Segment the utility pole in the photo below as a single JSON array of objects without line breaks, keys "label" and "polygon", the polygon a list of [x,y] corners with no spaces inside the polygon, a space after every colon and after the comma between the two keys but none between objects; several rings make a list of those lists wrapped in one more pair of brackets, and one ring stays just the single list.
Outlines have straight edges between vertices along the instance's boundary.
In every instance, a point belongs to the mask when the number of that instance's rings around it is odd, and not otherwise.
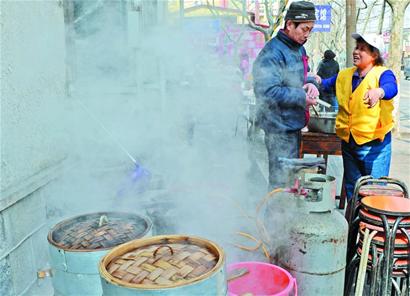
[{"label": "utility pole", "polygon": [[352,53],[355,45],[353,38],[351,37],[352,33],[356,32],[356,0],[346,0],[346,67],[349,67],[353,65],[352,57]]}]

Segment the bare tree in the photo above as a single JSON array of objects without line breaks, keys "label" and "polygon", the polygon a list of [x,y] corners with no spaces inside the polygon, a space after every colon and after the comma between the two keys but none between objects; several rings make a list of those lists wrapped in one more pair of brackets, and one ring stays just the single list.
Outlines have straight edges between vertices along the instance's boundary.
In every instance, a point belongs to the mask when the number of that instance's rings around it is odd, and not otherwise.
[{"label": "bare tree", "polygon": [[406,8],[410,4],[410,0],[386,0],[391,8],[392,12],[391,35],[389,54],[388,65],[390,66],[399,79],[400,76],[400,69],[402,52],[403,36],[404,16]]},{"label": "bare tree", "polygon": [[270,0],[264,0],[263,3],[265,10],[265,14],[268,21],[268,28],[265,28],[259,24],[256,24],[255,21],[248,17],[249,26],[252,28],[261,32],[264,34],[265,42],[269,41],[271,39],[272,35],[282,22],[283,18],[283,12],[284,12],[289,1],[290,0],[278,0],[279,2],[279,6],[278,13],[277,15],[273,15],[272,10],[272,1]]},{"label": "bare tree", "polygon": [[328,49],[330,49],[335,52],[337,59],[341,65],[344,65],[344,54],[346,47],[344,40],[345,30],[346,29],[344,25],[345,19],[345,8],[344,4],[345,0],[330,0],[329,3],[332,7],[331,14],[331,28],[330,32],[314,33],[306,45],[306,49],[310,58],[310,66],[312,66],[313,72],[321,59],[324,52]]},{"label": "bare tree", "polygon": [[[232,43],[234,47],[235,52],[237,51],[238,47],[239,44],[242,38],[244,33],[243,31],[236,35],[237,34],[232,34],[230,33],[228,28],[223,24],[222,24],[221,28],[224,33],[224,34]],[[207,0],[207,7],[213,16],[217,18],[221,17],[222,15],[219,10],[216,9],[214,3],[210,4],[209,0]]]},{"label": "bare tree", "polygon": [[[261,3],[264,7],[266,17],[268,21],[268,25],[256,23],[255,14],[254,12],[249,12],[246,6],[246,1],[242,0],[232,0],[230,3],[234,6],[239,14],[242,14],[243,19],[246,19],[249,27],[260,32],[264,35],[265,42],[269,41],[275,31],[280,25],[282,21],[283,17],[283,13],[289,0],[279,0],[279,8],[276,15],[273,14],[272,4],[274,0],[261,0],[264,2]],[[232,34],[222,25],[222,29],[224,32],[226,37],[231,41],[234,46],[234,49],[237,50],[237,47],[241,40],[243,36],[244,32],[236,35]],[[210,0],[207,0],[207,7],[214,17],[221,17],[222,13],[217,9],[215,7],[214,3],[210,3]]]},{"label": "bare tree", "polygon": [[378,34],[382,34],[383,23],[384,19],[386,3],[386,0],[381,0],[383,1],[381,15],[379,20],[378,29]]},{"label": "bare tree", "polygon": [[[401,62],[402,52],[403,36],[402,32],[404,24],[404,16],[406,8],[410,4],[410,0],[386,0],[391,8],[392,12],[392,16],[391,31],[390,29],[391,36],[389,52],[388,66],[392,69],[396,76],[399,81],[401,77]],[[395,99],[395,116],[396,118],[399,110],[400,92]],[[395,134],[400,134],[400,127],[399,120],[396,120],[395,128],[394,130]]]},{"label": "bare tree", "polygon": [[184,16],[184,8],[185,10],[184,5],[184,0],[179,0],[179,14],[180,18],[183,18]]},{"label": "bare tree", "polygon": [[365,22],[363,28],[363,32],[366,32],[367,26],[372,12],[374,7],[377,2],[377,0],[376,0],[370,4],[370,6],[367,13],[365,20]]},{"label": "bare tree", "polygon": [[351,54],[353,50],[354,46],[354,42],[351,37],[352,33],[356,32],[356,0],[346,0],[346,66],[348,67],[352,65],[352,56]]},{"label": "bare tree", "polygon": [[335,28],[331,32],[331,34],[325,35],[327,37],[324,42],[319,43],[323,46],[321,49],[322,52],[329,48],[333,49],[337,55],[341,55],[345,50],[345,45],[343,37],[345,34],[346,27],[340,25],[345,17],[345,8],[342,4],[342,0],[335,0],[331,2],[332,6],[332,11],[333,15],[332,26]]},{"label": "bare tree", "polygon": [[[289,1],[290,0],[279,0],[279,8],[276,15],[273,14],[273,10],[272,8],[274,0],[260,0],[264,2],[261,3],[264,7],[265,14],[268,24],[264,25],[256,23],[255,14],[253,14],[246,12],[246,17],[248,24],[251,28],[263,33],[265,41],[266,42],[271,39],[272,35],[282,22],[283,18],[283,14]],[[240,9],[240,5],[245,5],[243,0],[235,0],[231,2],[236,8]]]}]

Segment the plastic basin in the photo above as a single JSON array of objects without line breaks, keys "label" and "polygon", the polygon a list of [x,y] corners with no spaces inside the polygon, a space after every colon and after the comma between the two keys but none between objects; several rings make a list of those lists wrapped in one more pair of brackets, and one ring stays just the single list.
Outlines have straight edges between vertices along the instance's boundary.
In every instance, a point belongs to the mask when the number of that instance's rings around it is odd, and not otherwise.
[{"label": "plastic basin", "polygon": [[248,293],[253,295],[278,296],[286,296],[297,295],[297,288],[296,279],[293,278],[288,271],[278,266],[271,264],[260,262],[241,262],[228,265],[228,274],[235,269],[245,268],[250,272],[240,277],[229,281],[228,286],[228,295],[231,296],[242,295]]}]

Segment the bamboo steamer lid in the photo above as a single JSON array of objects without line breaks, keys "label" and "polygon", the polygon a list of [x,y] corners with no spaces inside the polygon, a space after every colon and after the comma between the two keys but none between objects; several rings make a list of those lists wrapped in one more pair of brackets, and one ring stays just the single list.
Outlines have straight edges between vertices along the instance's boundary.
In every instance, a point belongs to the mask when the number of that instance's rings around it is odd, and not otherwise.
[{"label": "bamboo steamer lid", "polygon": [[48,235],[48,241],[58,248],[70,251],[97,251],[110,249],[124,243],[144,236],[151,229],[151,222],[145,218],[136,214],[116,212],[100,212],[81,215],[63,221],[59,223],[51,229]]},{"label": "bamboo steamer lid", "polygon": [[131,288],[148,289],[157,289],[177,287],[189,284],[209,277],[224,264],[224,255],[222,249],[212,242],[205,239],[191,236],[171,235],[164,235],[145,239],[138,239],[122,245],[115,248],[102,258],[100,265],[100,274],[109,282]]}]

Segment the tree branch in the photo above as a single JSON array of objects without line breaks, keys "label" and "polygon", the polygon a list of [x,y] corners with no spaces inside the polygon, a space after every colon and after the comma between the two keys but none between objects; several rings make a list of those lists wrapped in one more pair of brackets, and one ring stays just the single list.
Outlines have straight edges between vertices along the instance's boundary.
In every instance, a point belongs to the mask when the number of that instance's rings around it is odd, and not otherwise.
[{"label": "tree branch", "polygon": [[266,17],[268,21],[269,26],[272,27],[274,24],[274,22],[272,14],[270,11],[269,7],[270,1],[266,0],[264,0],[265,12]]}]

